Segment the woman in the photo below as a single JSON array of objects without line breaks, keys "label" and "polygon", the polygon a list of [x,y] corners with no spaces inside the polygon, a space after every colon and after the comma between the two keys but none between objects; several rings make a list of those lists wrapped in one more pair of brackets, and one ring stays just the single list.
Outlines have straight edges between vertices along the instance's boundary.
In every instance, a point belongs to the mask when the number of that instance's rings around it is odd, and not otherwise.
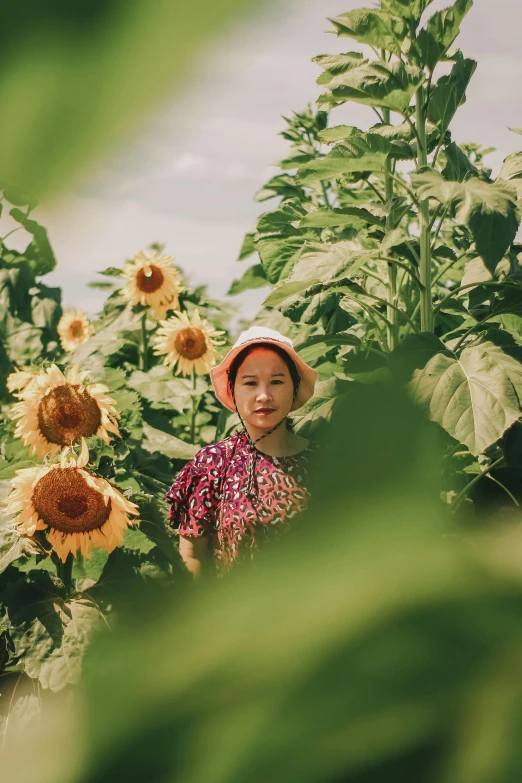
[{"label": "woman", "polygon": [[[258,548],[288,527],[290,519],[307,505],[309,492],[307,488],[315,446],[287,428],[287,414],[301,406],[313,395],[317,372],[299,358],[290,339],[269,328],[253,326],[242,334],[220,364],[210,370],[212,384],[217,397],[227,409],[237,412],[244,429],[226,439],[204,447],[183,467],[166,496],[171,505],[169,524],[180,533],[179,551],[186,567],[198,577],[213,557],[218,568],[222,573],[240,560],[251,559]],[[256,444],[262,440],[263,448],[259,449]]]}]

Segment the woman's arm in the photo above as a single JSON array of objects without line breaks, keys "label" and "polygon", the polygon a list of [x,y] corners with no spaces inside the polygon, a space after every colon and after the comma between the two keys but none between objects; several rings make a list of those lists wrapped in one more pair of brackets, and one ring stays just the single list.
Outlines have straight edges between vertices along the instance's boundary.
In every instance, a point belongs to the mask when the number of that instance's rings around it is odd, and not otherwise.
[{"label": "woman's arm", "polygon": [[196,578],[200,577],[206,563],[209,559],[209,538],[205,535],[198,537],[190,537],[179,535],[179,553],[187,568]]}]

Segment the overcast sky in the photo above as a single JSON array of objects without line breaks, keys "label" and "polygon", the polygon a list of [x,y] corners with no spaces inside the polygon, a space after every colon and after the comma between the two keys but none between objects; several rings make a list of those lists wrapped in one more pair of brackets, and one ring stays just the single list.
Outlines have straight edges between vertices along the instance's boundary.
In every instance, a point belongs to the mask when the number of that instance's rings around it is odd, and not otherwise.
[{"label": "overcast sky", "polygon": [[[145,118],[136,135],[58,201],[40,208],[36,216],[46,225],[60,265],[45,281],[63,287],[65,307],[81,307],[94,314],[102,305],[103,293],[85,287],[99,269],[118,265],[154,241],[162,242],[188,274],[193,284],[208,283],[210,295],[222,298],[234,278],[239,278],[250,261],[237,263],[236,258],[244,235],[267,205],[257,205],[252,196],[275,170],[270,166],[285,154],[286,144],[277,134],[283,127],[281,115],[302,109],[321,93],[315,81],[320,69],[310,61],[314,55],[360,48],[352,41],[324,33],[330,26],[326,18],[370,3],[359,0],[278,0],[229,28],[195,66],[191,80],[182,91],[168,98],[158,112]],[[522,49],[519,44],[522,15],[521,0],[477,0],[463,23],[459,44],[465,55],[478,59],[479,65],[468,92],[468,102],[461,108],[452,127],[455,141],[475,141],[498,149],[488,160],[496,173],[505,154],[520,148],[521,138],[507,131],[507,126],[522,127]],[[246,318],[252,316],[267,293],[266,288],[229,298]],[[332,125],[340,120],[368,128],[375,120],[369,108],[352,106],[344,117],[332,115]],[[448,5],[435,0],[430,10]]]}]

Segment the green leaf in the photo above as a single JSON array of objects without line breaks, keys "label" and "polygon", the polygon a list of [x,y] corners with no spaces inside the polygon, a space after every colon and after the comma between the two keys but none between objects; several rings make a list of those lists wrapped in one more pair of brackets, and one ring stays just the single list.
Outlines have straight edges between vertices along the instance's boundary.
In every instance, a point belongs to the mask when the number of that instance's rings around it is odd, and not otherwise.
[{"label": "green leaf", "polygon": [[87,599],[77,598],[68,602],[64,607],[65,623],[63,637],[60,644],[43,660],[39,659],[38,648],[31,650],[25,658],[26,672],[32,677],[37,676],[43,688],[48,688],[54,691],[60,690],[66,686],[77,683],[80,679],[83,656],[93,635],[102,625],[101,613],[96,605]]},{"label": "green leaf", "polygon": [[34,324],[42,329],[46,329],[50,332],[54,332],[62,314],[62,308],[54,299],[48,298],[41,298],[34,296],[31,300],[32,319]]},{"label": "green leaf", "polygon": [[299,409],[298,414],[293,417],[298,428],[314,423],[325,422],[330,420],[336,407],[342,403],[343,396],[343,392],[349,384],[334,377],[323,381],[316,381],[313,397]]},{"label": "green leaf", "polygon": [[240,280],[234,280],[231,285],[226,295],[235,295],[247,290],[265,287],[269,284],[262,264],[257,264],[248,268],[243,275]]},{"label": "green leaf", "polygon": [[[95,547],[91,552],[89,558],[79,557],[74,558],[72,574],[74,579],[85,580],[90,580],[90,582],[97,582],[109,557],[109,552],[105,549]],[[86,585],[82,585],[79,589],[85,589]]]},{"label": "green leaf", "polygon": [[504,161],[499,176],[504,179],[509,179],[512,177],[520,177],[522,174],[522,152],[516,152],[507,156]]},{"label": "green leaf", "polygon": [[446,179],[461,182],[466,179],[472,177],[477,177],[479,173],[475,166],[471,162],[468,157],[458,145],[452,142],[444,148],[447,161],[442,173]]},{"label": "green leaf", "polygon": [[360,346],[361,342],[359,338],[352,334],[344,333],[345,334],[337,333],[338,334],[316,335],[309,338],[303,343],[296,345],[295,349],[299,354],[302,359],[306,362],[312,361],[321,356],[332,347],[337,347],[349,345],[352,346]]},{"label": "green leaf", "polygon": [[496,267],[515,238],[518,229],[520,218],[516,198],[516,192],[505,182],[499,179],[492,183],[486,182],[476,177],[461,183],[446,181],[440,173],[434,170],[425,170],[412,175],[412,183],[421,199],[434,198],[443,204],[456,206],[456,218],[469,227],[475,241],[478,254],[482,257],[488,269],[493,273]]},{"label": "green leaf", "polygon": [[283,282],[276,286],[266,299],[263,302],[263,307],[277,307],[288,299],[301,292],[308,286],[304,286],[301,280],[290,282]]},{"label": "green leaf", "polygon": [[411,115],[410,102],[415,92],[425,79],[424,73],[418,67],[406,65],[400,61],[394,61],[387,64],[377,62],[365,63],[344,73],[338,74],[326,71],[321,78],[323,83],[327,84],[332,93],[320,96],[318,103],[334,106],[348,101],[352,101],[371,106],[390,109],[406,116]]},{"label": "green leaf", "polygon": [[349,272],[353,275],[372,254],[361,252],[360,247],[356,242],[346,240],[335,243],[309,243],[294,267],[287,281],[274,289],[264,301],[262,305],[274,307],[279,305],[291,296],[319,283],[324,284],[346,276]]},{"label": "green leaf", "polygon": [[117,288],[117,284],[111,283],[107,281],[91,281],[87,283],[88,287],[93,289],[100,290],[111,291]]},{"label": "green leaf", "polygon": [[18,188],[14,186],[9,186],[4,189],[4,198],[14,206],[20,207],[25,206],[31,211],[37,206],[37,201],[33,195],[23,192]]},{"label": "green leaf", "polygon": [[[300,181],[306,184],[324,179],[336,179],[346,174],[354,172],[367,172],[384,173],[386,169],[386,163],[390,157],[400,158],[404,152],[404,147],[394,143],[377,134],[368,133],[363,135],[354,134],[352,138],[337,146],[323,158],[305,165],[298,170],[298,176]],[[410,150],[408,146],[407,156],[410,157]]]},{"label": "green leaf", "polygon": [[274,284],[285,278],[290,274],[302,251],[304,245],[306,241],[305,237],[300,236],[286,239],[274,238],[260,239],[256,244],[257,250],[263,265],[264,270],[269,283]]},{"label": "green leaf", "polygon": [[423,13],[433,0],[381,0],[381,8],[386,11],[392,14],[403,17],[412,21],[417,25]]},{"label": "green leaf", "polygon": [[144,423],[143,428],[143,439],[141,444],[144,449],[150,453],[159,452],[171,458],[183,460],[189,460],[193,458],[199,447],[185,442],[175,436],[162,431]]},{"label": "green leaf", "polygon": [[489,341],[464,349],[458,358],[448,351],[438,353],[430,359],[424,368],[415,372],[411,385],[415,397],[419,403],[429,409],[430,418],[441,426],[454,438],[468,447],[472,455],[478,455],[497,442],[507,428],[521,417],[522,383],[522,364],[502,351],[498,346]]},{"label": "green leaf", "polygon": [[464,59],[455,63],[450,74],[440,78],[431,93],[428,105],[427,114],[429,120],[438,126],[441,138],[443,137],[458,109],[466,101],[466,89],[475,71],[477,64],[474,60]]},{"label": "green leaf", "polygon": [[287,173],[281,173],[271,178],[268,183],[255,194],[256,201],[261,202],[271,199],[275,197],[279,197],[283,200],[294,199],[299,199],[303,201],[307,201],[307,196],[303,188],[296,184],[296,177]]},{"label": "green leaf", "polygon": [[506,287],[496,296],[492,306],[491,313],[494,316],[504,315],[507,314],[521,316],[522,314],[522,287]]},{"label": "green leaf", "polygon": [[17,363],[22,365],[30,361],[34,356],[38,356],[43,352],[42,335],[41,329],[28,323],[22,323],[9,332],[6,343],[10,357]]},{"label": "green leaf", "polygon": [[400,382],[404,384],[410,381],[415,371],[424,368],[430,359],[437,354],[446,351],[445,345],[432,333],[422,333],[418,334],[410,335],[401,343],[394,350],[388,357],[390,368],[393,374]]},{"label": "green leaf", "polygon": [[306,210],[298,200],[286,201],[278,210],[264,214],[258,219],[255,243],[268,282],[274,284],[283,278],[289,275],[300,254],[306,239],[298,227],[301,218],[306,214]]},{"label": "green leaf", "polygon": [[479,284],[488,281],[492,279],[492,274],[485,265],[481,257],[476,257],[467,262],[464,269],[464,274],[461,281],[461,286],[466,286],[473,283]]},{"label": "green leaf", "polygon": [[97,274],[113,277],[121,277],[122,275],[122,269],[118,267],[119,268],[113,267],[109,267],[105,269],[97,272]]},{"label": "green leaf", "polygon": [[56,260],[48,238],[46,229],[34,220],[28,218],[26,214],[16,207],[10,211],[10,215],[27,231],[33,235],[33,240],[28,246],[25,252],[25,256],[29,261],[34,271],[35,275],[41,276],[47,274],[55,269],[56,265]]},{"label": "green leaf", "polygon": [[143,534],[164,553],[170,562],[175,563],[179,563],[179,553],[175,544],[175,540],[165,523],[167,517],[168,507],[164,500],[160,506],[156,500],[137,498],[138,502],[140,517],[139,531]]},{"label": "green leaf", "polygon": [[245,236],[239,253],[238,260],[239,262],[248,258],[256,251],[254,241],[254,232],[248,232]]},{"label": "green leaf", "polygon": [[143,554],[147,554],[154,548],[155,544],[154,542],[150,540],[140,528],[135,527],[135,528],[126,530],[124,538],[124,547],[127,549],[139,552]]},{"label": "green leaf", "polygon": [[458,0],[453,6],[437,12],[430,18],[425,28],[420,31],[412,49],[418,58],[421,65],[426,66],[433,71],[437,63],[443,58],[459,33],[461,22],[473,4],[473,0]]},{"label": "green leaf", "polygon": [[348,36],[359,42],[379,49],[383,49],[397,55],[401,55],[404,40],[409,31],[408,25],[401,16],[395,16],[382,10],[364,9],[358,9],[340,15],[330,19],[334,26],[338,36]]},{"label": "green leaf", "polygon": [[[349,52],[344,54],[332,55],[320,55],[312,58],[312,61],[318,64],[323,70],[328,71],[330,75],[335,74],[343,73],[368,62],[368,59],[358,52]],[[321,84],[325,83],[329,80],[330,76],[320,76],[317,81]],[[326,82],[322,81],[326,77]],[[321,133],[327,132],[325,129]]]},{"label": "green leaf", "polygon": [[351,226],[360,228],[369,224],[382,226],[383,221],[364,208],[350,207],[337,209],[321,208],[309,213],[301,220],[300,227]]},{"label": "green leaf", "polygon": [[1,594],[1,601],[7,612],[10,624],[10,637],[15,649],[15,658],[20,659],[28,676],[39,680],[42,687],[57,691],[70,684],[76,683],[80,676],[82,657],[93,631],[99,626],[100,613],[97,607],[87,600],[79,598],[66,602],[62,581],[46,570],[32,570],[22,578],[11,583]]},{"label": "green leaf", "polygon": [[128,378],[127,385],[138,392],[141,396],[155,406],[164,407],[180,411],[190,402],[190,391],[183,379],[173,376],[172,371],[163,365],[157,365],[147,372],[135,371]]},{"label": "green leaf", "polygon": [[39,550],[29,538],[21,535],[18,531],[10,528],[3,527],[0,531],[0,574],[13,562],[22,557],[38,552]]},{"label": "green leaf", "polygon": [[325,129],[319,135],[319,139],[326,144],[330,144],[349,139],[354,136],[360,137],[364,132],[354,126],[340,125]]},{"label": "green leaf", "polygon": [[322,318],[331,314],[346,315],[340,310],[339,305],[341,294],[332,289],[323,289],[310,297],[302,296],[299,293],[286,299],[283,304],[279,309],[284,315],[302,328],[302,324],[315,324]]}]

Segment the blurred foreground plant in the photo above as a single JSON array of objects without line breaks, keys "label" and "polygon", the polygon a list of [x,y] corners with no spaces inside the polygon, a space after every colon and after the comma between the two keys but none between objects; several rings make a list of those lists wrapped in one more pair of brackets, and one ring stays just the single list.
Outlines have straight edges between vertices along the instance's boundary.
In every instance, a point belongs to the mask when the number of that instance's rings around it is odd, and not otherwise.
[{"label": "blurred foreground plant", "polygon": [[[505,527],[491,537],[448,535],[446,524],[438,515],[433,425],[426,425],[393,387],[364,389],[353,385],[346,401],[336,408],[312,504],[290,533],[252,567],[243,567],[219,584],[212,580],[182,592],[150,596],[120,583],[128,601],[118,627],[100,636],[88,654],[84,679],[72,701],[50,704],[46,721],[27,715],[9,726],[3,766],[13,782],[104,783],[117,779],[216,783],[294,781],[301,783],[491,783],[513,783],[522,773],[518,736],[522,706],[520,680],[522,589],[520,534]],[[19,753],[30,729],[33,754]]]}]

